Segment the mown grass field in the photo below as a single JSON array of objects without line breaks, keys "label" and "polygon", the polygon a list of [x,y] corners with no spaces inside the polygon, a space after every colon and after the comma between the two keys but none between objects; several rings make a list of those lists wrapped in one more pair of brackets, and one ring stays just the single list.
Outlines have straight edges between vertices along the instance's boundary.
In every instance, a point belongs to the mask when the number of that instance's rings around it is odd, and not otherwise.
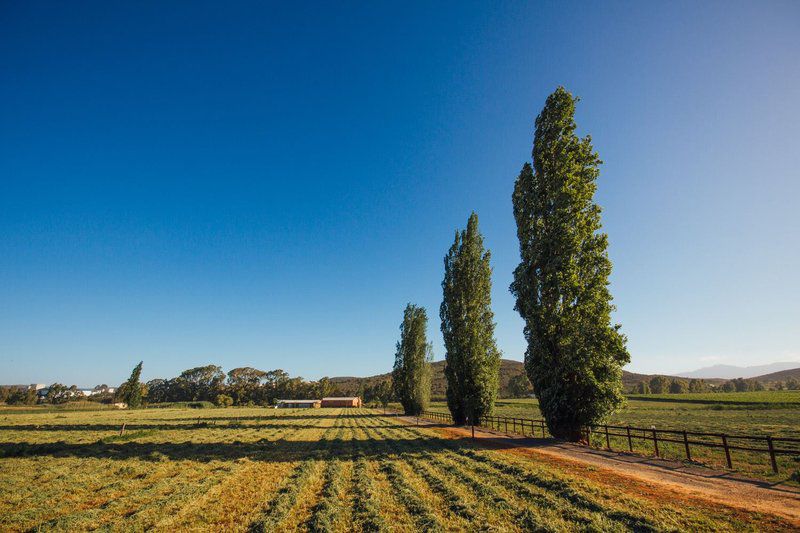
[{"label": "mown grass field", "polygon": [[[168,409],[129,411],[59,411],[35,413],[0,409],[0,531],[52,530],[177,531],[452,531],[469,530],[524,531],[542,530],[645,531],[652,530],[737,531],[789,527],[778,519],[697,502],[667,499],[643,485],[628,484],[592,474],[592,469],[567,471],[557,465],[502,451],[485,449],[469,440],[449,437],[434,429],[411,427],[367,409],[278,410],[250,409]],[[120,424],[126,423],[126,434],[119,436]]]},{"label": "mown grass field", "polygon": [[[634,396],[630,397],[625,408],[611,417],[608,424],[646,428],[672,429],[733,435],[767,435],[800,438],[800,391],[767,391],[748,393],[719,393],[648,396],[644,399]],[[779,474],[773,474],[768,454],[732,451],[731,456],[734,469],[750,476],[778,481],[788,480],[795,471],[800,471],[800,455],[778,455]],[[533,399],[499,400],[496,405],[496,415],[525,418],[541,418],[537,400]],[[726,467],[724,450],[692,445],[692,460],[714,467]],[[661,455],[668,458],[685,459],[685,451],[682,444],[663,443],[659,448]],[[634,450],[652,455],[653,443],[634,440]],[[613,449],[628,450],[628,444],[625,438],[611,438]],[[431,402],[430,411],[447,412],[446,402]],[[732,439],[731,444],[745,444]],[[720,439],[708,438],[709,442],[716,442]],[[604,445],[605,438],[595,444]],[[766,446],[762,441],[758,446]]]}]

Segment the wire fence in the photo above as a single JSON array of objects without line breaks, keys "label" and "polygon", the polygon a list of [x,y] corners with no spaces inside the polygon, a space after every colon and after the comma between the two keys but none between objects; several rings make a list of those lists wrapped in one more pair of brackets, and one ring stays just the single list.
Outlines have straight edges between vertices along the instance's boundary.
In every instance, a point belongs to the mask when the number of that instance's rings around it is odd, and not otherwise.
[{"label": "wire fence", "polygon": [[[693,447],[719,449],[723,450],[727,467],[733,469],[731,451],[747,452],[769,457],[770,465],[774,473],[779,473],[777,456],[788,455],[800,458],[800,438],[778,437],[767,435],[750,435],[698,432],[683,430],[647,428],[612,425],[594,425],[583,428],[584,441],[591,446],[607,449],[611,451],[624,451],[650,454],[662,458],[664,446],[679,447],[686,460],[693,461]],[[545,420],[502,416],[485,416],[475,421],[474,426],[526,437],[543,438],[550,436]],[[420,418],[446,423],[454,423],[450,413],[425,411],[420,414]]]}]

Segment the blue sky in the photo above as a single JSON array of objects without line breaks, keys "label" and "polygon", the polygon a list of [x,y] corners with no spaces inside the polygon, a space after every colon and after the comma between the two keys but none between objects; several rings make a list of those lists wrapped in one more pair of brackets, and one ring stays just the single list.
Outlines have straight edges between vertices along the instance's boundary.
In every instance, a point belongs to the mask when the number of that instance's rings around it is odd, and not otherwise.
[{"label": "blue sky", "polygon": [[530,156],[534,118],[550,92],[561,84],[582,98],[577,114],[580,133],[591,135],[604,163],[598,193],[614,266],[612,289],[636,372],[676,372],[716,363],[749,364],[800,359],[800,167],[797,162],[800,121],[800,5],[796,2],[544,3],[376,3],[348,6],[245,3],[3,3],[0,14],[0,382],[119,383],[142,358],[145,378],[170,376],[201,363],[281,369],[310,379],[328,375],[368,375],[389,370],[406,302],[426,306],[436,360],[444,358],[438,318],[443,254],[474,209],[492,256],[497,341],[506,358],[523,359],[522,324],[507,290],[518,253],[510,196],[519,168]]}]

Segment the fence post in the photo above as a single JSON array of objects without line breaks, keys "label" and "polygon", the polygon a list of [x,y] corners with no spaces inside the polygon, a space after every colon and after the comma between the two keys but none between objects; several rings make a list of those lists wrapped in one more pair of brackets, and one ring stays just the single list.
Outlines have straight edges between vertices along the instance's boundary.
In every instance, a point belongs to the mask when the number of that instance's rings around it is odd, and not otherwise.
[{"label": "fence post", "polygon": [[767,440],[773,472],[777,474],[778,472],[778,466],[776,461],[776,457],[774,449],[772,437],[767,435]]},{"label": "fence post", "polygon": [[691,461],[691,455],[690,450],[687,433],[685,429],[683,432],[683,437],[685,448],[686,456],[687,460]]},{"label": "fence post", "polygon": [[655,457],[660,457],[657,438],[657,433],[655,428],[653,426],[652,431],[652,432],[654,443]]},{"label": "fence post", "polygon": [[632,452],[633,452],[632,441],[630,429],[631,429],[630,426],[627,426],[626,428],[627,432],[627,436],[629,447],[629,451]]},{"label": "fence post", "polygon": [[610,450],[611,450],[609,434],[608,425],[604,425],[605,433],[606,437],[607,449]]},{"label": "fence post", "polygon": [[727,465],[729,469],[732,469],[732,463],[726,435],[722,434],[721,436],[726,457]]},{"label": "fence post", "polygon": [[124,433],[126,424],[124,422],[121,427],[119,435],[122,436]]},{"label": "fence post", "polygon": [[545,438],[545,428],[544,421],[542,420],[540,420],[542,434],[542,438]]}]

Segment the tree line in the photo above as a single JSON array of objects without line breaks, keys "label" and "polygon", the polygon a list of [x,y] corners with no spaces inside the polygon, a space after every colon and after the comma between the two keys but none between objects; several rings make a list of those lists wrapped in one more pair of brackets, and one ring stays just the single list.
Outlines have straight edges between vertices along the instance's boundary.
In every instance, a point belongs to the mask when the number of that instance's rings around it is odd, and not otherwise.
[{"label": "tree line", "polygon": [[[265,371],[250,367],[235,368],[225,373],[218,365],[207,365],[186,370],[173,379],[157,379],[149,381],[143,385],[143,398],[150,403],[209,401],[221,406],[274,405],[278,399],[294,399],[317,398],[342,395],[341,391],[327,376],[315,381],[307,381],[300,377],[292,377],[281,369]],[[359,392],[364,401],[389,401],[387,392],[388,384],[378,383]],[[125,391],[120,398],[125,398]]]},{"label": "tree line", "polygon": [[[50,386],[46,395],[40,399],[34,389],[4,387],[0,388],[0,401],[18,405],[34,405],[40,400],[51,404],[60,404],[72,401],[115,402],[124,402],[131,408],[138,408],[146,405],[179,402],[210,402],[219,406],[263,406],[274,405],[277,399],[301,399],[343,395],[338,387],[326,376],[316,381],[307,381],[300,377],[291,377],[283,369],[265,371],[250,367],[235,368],[225,373],[219,365],[208,365],[187,369],[174,378],[149,380],[145,383],[141,382],[142,361],[134,367],[129,378],[112,393],[102,392],[109,389],[105,385],[94,388],[99,393],[87,397],[82,395],[75,385],[69,387],[56,383]],[[364,386],[356,393],[366,402],[387,404],[392,396],[391,385],[387,379],[368,386]]]},{"label": "tree line", "polygon": [[725,382],[717,386],[712,385],[702,379],[691,379],[671,378],[663,376],[655,376],[648,380],[643,380],[636,385],[631,392],[637,394],[671,394],[717,392],[751,392],[768,390],[768,385],[771,390],[800,390],[800,382],[792,377],[787,381],[776,381],[767,385],[756,379],[736,378]]},{"label": "tree line", "polygon": [[[613,306],[608,281],[612,266],[607,252],[608,238],[602,231],[600,207],[593,201],[601,162],[589,137],[577,137],[574,116],[577,99],[561,86],[547,98],[543,109],[536,119],[531,162],[524,163],[515,183],[512,200],[521,260],[514,272],[510,291],[516,298],[515,307],[524,321],[526,373],[552,435],[572,440],[580,440],[582,426],[601,422],[623,404],[622,368],[630,359],[620,325],[612,323]],[[464,230],[456,231],[454,241],[444,258],[443,299],[440,308],[441,330],[445,345],[447,404],[454,421],[460,425],[491,413],[498,393],[500,354],[495,341],[491,294],[490,252],[485,250],[476,215],[473,211]],[[408,303],[404,313],[393,373],[394,391],[407,414],[417,414],[427,407],[427,396],[423,388],[430,371],[431,349],[426,337],[427,315],[425,309]]]}]

